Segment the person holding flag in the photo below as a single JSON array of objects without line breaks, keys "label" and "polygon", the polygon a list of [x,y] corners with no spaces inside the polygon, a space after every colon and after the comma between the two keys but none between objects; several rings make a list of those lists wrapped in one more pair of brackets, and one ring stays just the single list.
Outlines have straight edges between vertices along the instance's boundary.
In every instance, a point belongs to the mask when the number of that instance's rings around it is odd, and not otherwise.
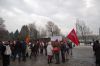
[{"label": "person holding flag", "polygon": [[[77,47],[79,45],[79,41],[76,33],[74,29],[72,29],[72,30],[67,36],[64,40],[64,41],[67,45],[68,49],[67,51],[66,58],[70,55],[72,55],[72,43],[73,42]],[[69,42],[67,42],[67,39],[70,39],[72,42]]]}]

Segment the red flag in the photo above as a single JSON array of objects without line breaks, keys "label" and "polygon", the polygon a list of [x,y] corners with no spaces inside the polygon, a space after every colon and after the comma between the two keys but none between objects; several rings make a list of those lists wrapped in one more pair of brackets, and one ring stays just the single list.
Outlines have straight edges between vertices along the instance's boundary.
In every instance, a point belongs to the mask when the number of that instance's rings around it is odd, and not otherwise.
[{"label": "red flag", "polygon": [[74,43],[78,46],[79,42],[78,38],[74,29],[68,34],[67,38],[68,38]]}]

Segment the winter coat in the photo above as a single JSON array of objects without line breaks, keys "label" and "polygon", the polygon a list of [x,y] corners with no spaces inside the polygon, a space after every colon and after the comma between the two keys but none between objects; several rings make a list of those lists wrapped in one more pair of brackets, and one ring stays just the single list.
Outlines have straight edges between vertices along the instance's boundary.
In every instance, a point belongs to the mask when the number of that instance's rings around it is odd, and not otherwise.
[{"label": "winter coat", "polygon": [[95,46],[95,52],[96,58],[100,60],[100,44],[99,44]]},{"label": "winter coat", "polygon": [[9,45],[5,45],[5,50],[4,55],[11,55],[11,49]]},{"label": "winter coat", "polygon": [[62,52],[65,52],[66,50],[66,45],[65,44],[61,44],[60,48]]},{"label": "winter coat", "polygon": [[47,48],[47,55],[53,55],[53,51],[52,53],[53,48],[52,45],[48,45]]}]

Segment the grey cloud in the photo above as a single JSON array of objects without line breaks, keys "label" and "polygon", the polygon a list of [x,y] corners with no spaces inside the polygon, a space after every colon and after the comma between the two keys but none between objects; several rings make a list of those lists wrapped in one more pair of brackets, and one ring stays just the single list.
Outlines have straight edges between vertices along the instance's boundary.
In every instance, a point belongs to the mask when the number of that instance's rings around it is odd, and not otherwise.
[{"label": "grey cloud", "polygon": [[[55,23],[58,24],[62,29],[66,29],[65,31],[63,30],[64,32],[66,32],[66,30],[70,29],[71,26],[72,26],[72,24],[74,24],[75,23],[75,20],[76,18],[82,19],[87,22],[86,23],[90,28],[93,29],[94,33],[96,33],[97,34],[98,33],[98,29],[100,26],[99,25],[100,25],[100,22],[99,22],[100,21],[100,13],[99,12],[100,12],[100,8],[99,7],[100,6],[100,0],[91,0],[93,5],[94,5],[88,8],[86,7],[87,4],[86,3],[87,0],[0,0],[0,11],[2,11],[4,9],[6,10],[6,13],[8,11],[14,13],[17,17],[13,17],[20,20],[19,21],[22,21],[21,19],[18,18],[20,16],[24,18],[27,19],[27,22],[29,20],[29,21],[32,21],[33,18],[30,18],[30,15],[32,15],[32,14],[36,14],[37,16],[44,16],[44,19],[46,17],[49,18],[54,21]],[[21,10],[23,13],[18,13],[13,8],[15,8]],[[11,20],[9,20],[10,16],[8,17],[8,22],[11,21]],[[67,27],[68,29],[66,29],[66,27],[62,27],[68,25],[68,27]],[[4,15],[4,14],[0,14],[3,15],[1,16],[2,17],[2,16],[6,16],[6,14]],[[28,1],[28,2],[25,2],[25,1]],[[31,1],[31,3],[29,1]],[[21,16],[22,14],[23,16]],[[28,18],[27,16],[29,16]],[[38,19],[38,17],[37,18]],[[67,24],[65,25],[65,24]],[[29,2],[29,3],[28,2]],[[9,14],[8,14],[9,15]],[[13,21],[13,20],[12,20]],[[14,21],[15,22],[15,21]],[[70,25],[71,25],[71,26]],[[91,25],[91,26],[90,26]]]}]

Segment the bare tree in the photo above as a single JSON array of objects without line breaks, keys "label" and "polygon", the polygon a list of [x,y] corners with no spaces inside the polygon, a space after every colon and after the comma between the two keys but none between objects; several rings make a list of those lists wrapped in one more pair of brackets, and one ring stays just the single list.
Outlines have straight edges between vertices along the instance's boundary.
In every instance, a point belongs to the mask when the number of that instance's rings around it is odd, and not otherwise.
[{"label": "bare tree", "polygon": [[51,33],[50,36],[59,35],[60,35],[60,30],[58,26],[56,25],[51,21],[49,21],[46,26],[47,28],[48,33]]},{"label": "bare tree", "polygon": [[91,29],[87,26],[86,25],[84,21],[82,20],[77,20],[76,24],[76,28],[78,36],[81,36],[82,40],[84,40],[85,44],[87,42],[86,39],[87,41],[87,36],[90,36],[92,33],[93,32],[89,30]]},{"label": "bare tree", "polygon": [[40,38],[45,38],[47,36],[47,32],[46,29],[45,29],[42,27],[40,27],[39,30]]},{"label": "bare tree", "polygon": [[1,18],[0,19],[0,30],[5,30],[4,20]]},{"label": "bare tree", "polygon": [[3,18],[0,18],[0,40],[8,40],[9,38],[9,34],[8,30],[6,30]]},{"label": "bare tree", "polygon": [[39,31],[38,31],[36,26],[34,22],[33,24],[29,24],[28,26],[30,34],[31,39],[35,39],[39,38]]},{"label": "bare tree", "polygon": [[56,25],[54,27],[54,33],[53,31],[54,35],[60,35],[61,34],[60,31],[59,27]]},{"label": "bare tree", "polygon": [[54,23],[50,21],[49,21],[46,26],[47,28],[47,32],[48,30],[49,34],[50,32],[53,37],[53,29]]}]

